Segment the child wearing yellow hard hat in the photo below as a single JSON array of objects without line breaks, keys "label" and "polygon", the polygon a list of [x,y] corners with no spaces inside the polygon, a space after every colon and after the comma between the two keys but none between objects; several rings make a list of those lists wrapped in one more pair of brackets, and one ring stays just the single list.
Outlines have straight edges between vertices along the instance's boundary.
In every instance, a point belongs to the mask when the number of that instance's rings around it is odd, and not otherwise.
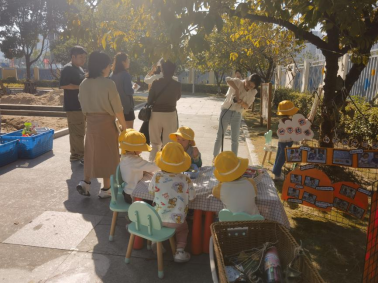
[{"label": "child wearing yellow hard hat", "polygon": [[122,155],[120,163],[120,169],[122,178],[125,182],[125,187],[123,191],[124,198],[127,203],[131,204],[132,200],[131,196],[137,185],[139,181],[143,178],[144,172],[155,172],[160,169],[153,163],[147,161],[143,159],[140,155],[143,151],[151,151],[151,148],[148,144],[147,145],[145,135],[133,129],[128,129],[122,132],[119,136],[119,146],[122,151]]},{"label": "child wearing yellow hard hat", "polygon": [[221,182],[218,185],[214,187],[212,192],[213,196],[221,200],[227,209],[234,213],[243,212],[252,215],[260,214],[255,201],[257,194],[257,188],[254,180],[243,177],[244,174],[248,167],[248,159],[238,157],[231,151],[225,151],[216,156],[214,163],[215,168],[214,173],[215,177]]},{"label": "child wearing yellow hard hat", "polygon": [[157,153],[155,159],[155,163],[162,170],[155,173],[150,183],[149,188],[150,194],[154,195],[155,209],[161,218],[163,226],[176,229],[176,243],[177,247],[174,262],[186,262],[190,260],[190,255],[185,249],[187,242],[188,231],[189,233],[186,217],[188,210],[188,203],[195,198],[195,191],[191,179],[182,173],[190,167],[191,163],[191,158],[184,150],[181,144],[174,142],[169,142],[164,146],[163,150]]},{"label": "child wearing yellow hard hat", "polygon": [[191,128],[183,126],[178,129],[175,133],[170,133],[169,137],[172,141],[177,142],[182,145],[185,151],[191,158],[191,164],[195,164],[199,167],[203,166],[202,165],[201,154],[196,146],[196,144],[194,140],[194,136],[195,136],[194,132]]},{"label": "child wearing yellow hard hat", "polygon": [[[278,147],[275,161],[272,172],[275,174],[274,180],[278,181],[279,180],[284,180],[281,176],[282,168],[285,162],[285,149],[286,147],[290,147],[293,145],[293,141],[279,141],[278,143]],[[293,115],[297,113],[299,109],[290,101],[289,100],[285,100],[280,102],[278,106],[277,115],[283,117],[279,120],[284,124],[286,120],[290,120]]]}]

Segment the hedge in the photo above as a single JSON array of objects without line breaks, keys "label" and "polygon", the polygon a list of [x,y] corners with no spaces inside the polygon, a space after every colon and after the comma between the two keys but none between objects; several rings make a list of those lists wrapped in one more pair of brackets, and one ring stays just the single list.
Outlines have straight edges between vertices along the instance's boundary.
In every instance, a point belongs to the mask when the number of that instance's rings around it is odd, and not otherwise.
[{"label": "hedge", "polygon": [[[203,84],[195,84],[195,92],[198,93],[204,93],[217,94],[218,92],[218,87],[217,85]],[[182,91],[185,92],[192,92],[192,88],[193,84],[183,83],[182,84]],[[225,94],[227,93],[228,87],[227,85],[221,85],[221,93]]]},{"label": "hedge", "polygon": [[285,100],[289,100],[293,102],[295,106],[299,108],[299,112],[305,116],[307,116],[310,112],[313,104],[314,98],[310,93],[302,93],[286,88],[278,88],[280,89],[273,90],[273,105],[274,111],[276,111],[279,103]]},{"label": "hedge", "polygon": [[[38,87],[59,87],[59,81],[55,80],[42,80],[36,81],[32,80],[36,85]],[[14,77],[9,77],[6,79],[2,80],[4,84],[5,83],[20,84],[24,84],[26,80],[18,80]]]}]

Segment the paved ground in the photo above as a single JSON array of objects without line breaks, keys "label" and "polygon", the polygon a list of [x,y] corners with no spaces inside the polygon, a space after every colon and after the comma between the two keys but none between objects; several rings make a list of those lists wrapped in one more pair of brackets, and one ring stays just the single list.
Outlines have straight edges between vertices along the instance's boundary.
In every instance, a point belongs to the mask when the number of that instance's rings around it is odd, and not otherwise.
[{"label": "paved ground", "polygon": [[[212,282],[208,255],[193,256],[190,262],[183,264],[175,264],[169,252],[164,255],[165,278],[161,281],[157,277],[157,261],[152,252],[145,249],[133,251],[131,264],[125,265],[124,258],[129,237],[125,228],[126,220],[122,214],[118,218],[114,243],[108,241],[112,213],[108,208],[109,200],[99,200],[96,195],[101,185],[97,180],[92,180],[91,197],[86,199],[78,194],[75,187],[83,175],[83,168],[79,163],[69,163],[69,148],[68,135],[54,140],[54,150],[33,160],[21,160],[0,169],[0,191],[2,195],[0,202],[0,281],[5,282]],[[211,165],[212,151],[218,125],[218,120],[222,99],[207,97],[193,97],[185,96],[179,102],[178,109],[180,124],[192,127],[196,134],[196,142],[202,154],[204,165]],[[249,157],[244,137],[240,136],[239,156]],[[228,131],[225,138],[225,150],[230,150],[230,139]],[[140,128],[140,121],[136,120],[136,129]]]}]

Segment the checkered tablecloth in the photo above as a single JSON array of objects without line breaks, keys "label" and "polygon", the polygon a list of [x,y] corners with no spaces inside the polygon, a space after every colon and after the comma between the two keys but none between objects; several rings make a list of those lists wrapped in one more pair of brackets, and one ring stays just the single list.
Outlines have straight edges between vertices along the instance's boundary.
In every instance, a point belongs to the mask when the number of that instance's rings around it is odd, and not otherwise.
[{"label": "checkered tablecloth", "polygon": [[[290,228],[290,225],[286,213],[277,193],[274,183],[270,176],[265,171],[257,183],[258,193],[256,203],[262,216],[268,220],[276,221],[284,225],[285,227]],[[189,209],[197,209],[205,211],[209,211],[218,212],[224,208],[223,203],[219,200],[211,195],[213,187],[219,183],[213,174],[214,168],[212,167],[202,167],[200,170],[199,176],[193,180],[194,187],[196,192],[196,196],[195,200],[189,203]],[[150,175],[146,175],[138,184],[132,196],[148,200],[153,200],[153,196],[148,193],[148,186],[152,176]]]}]

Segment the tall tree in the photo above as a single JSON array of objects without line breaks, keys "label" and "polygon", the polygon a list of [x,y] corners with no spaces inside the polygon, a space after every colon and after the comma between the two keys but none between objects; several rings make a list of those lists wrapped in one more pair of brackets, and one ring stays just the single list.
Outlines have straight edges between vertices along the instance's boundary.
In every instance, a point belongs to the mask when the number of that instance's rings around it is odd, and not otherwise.
[{"label": "tall tree", "polygon": [[[17,0],[10,1],[2,0],[0,11],[0,25],[1,29],[0,34],[0,48],[7,58],[11,59],[15,57],[18,58],[25,57],[27,79],[30,79],[30,66],[38,60],[46,49],[46,40],[49,33],[55,32],[64,25],[65,21],[64,14],[68,6],[65,1],[53,0],[27,0],[29,1]],[[38,42],[41,43],[40,52],[33,58],[33,53],[36,49]]]},{"label": "tall tree", "polygon": [[240,22],[238,18],[234,17],[233,18],[224,20],[223,28],[220,34],[223,40],[217,44],[220,45],[228,51],[236,69],[241,69],[246,72],[256,73],[262,77],[265,82],[271,81],[277,64],[286,65],[292,62],[293,55],[302,48],[301,42],[295,41],[293,33],[276,25],[261,23],[254,23],[249,20],[242,19]]},{"label": "tall tree", "polygon": [[220,86],[223,81],[225,74],[233,68],[232,62],[230,59],[230,51],[224,43],[226,35],[227,34],[215,32],[205,36],[206,44],[209,44],[208,50],[203,51],[194,53],[188,49],[190,56],[188,63],[190,67],[197,69],[202,72],[208,72],[213,71],[215,79],[218,89],[218,93],[221,93],[221,88]]},{"label": "tall tree", "polygon": [[[180,27],[182,37],[186,36],[188,30],[201,31],[202,27],[207,33],[211,32],[214,26],[223,26],[222,16],[224,14],[241,19],[248,19],[252,22],[264,22],[280,26],[294,33],[297,39],[308,41],[321,49],[326,61],[326,68],[324,84],[324,99],[321,108],[322,118],[320,139],[322,143],[324,136],[332,138],[337,124],[339,111],[345,103],[350,91],[368,62],[372,45],[378,40],[378,5],[376,0],[292,0],[288,1],[254,0],[239,1],[235,0],[209,0],[205,1],[195,0],[173,0],[169,1],[161,0],[140,0],[144,13],[153,17],[154,21],[162,20],[168,26]],[[353,64],[345,79],[338,77],[338,58],[350,52]],[[205,45],[200,41],[196,34],[191,32],[189,42],[195,41],[194,45],[198,48]],[[325,36],[321,37],[315,35],[310,31],[319,25]]]}]

